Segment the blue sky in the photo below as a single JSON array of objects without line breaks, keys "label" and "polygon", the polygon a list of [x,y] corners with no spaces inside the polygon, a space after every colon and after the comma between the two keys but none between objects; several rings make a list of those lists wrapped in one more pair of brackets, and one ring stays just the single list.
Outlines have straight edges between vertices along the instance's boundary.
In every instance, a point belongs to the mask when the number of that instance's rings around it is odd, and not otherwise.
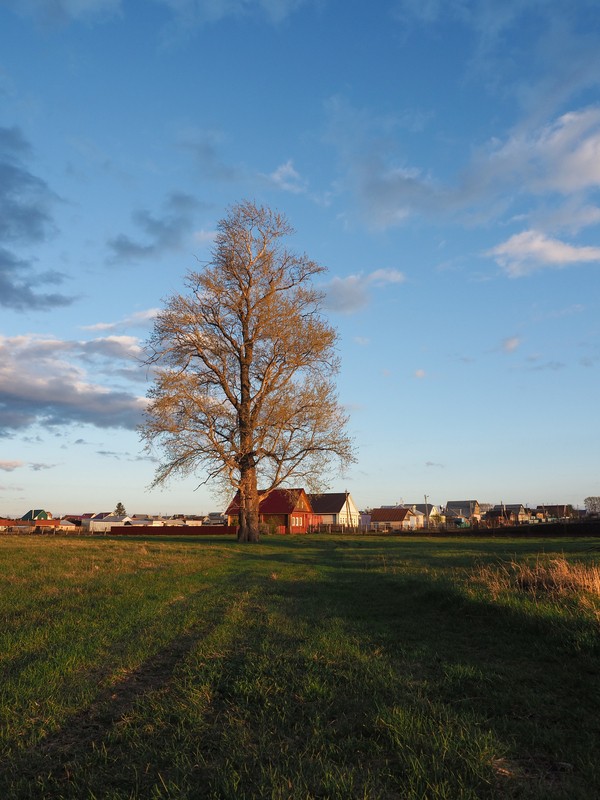
[{"label": "blue sky", "polygon": [[64,513],[110,510],[121,500],[130,513],[206,513],[224,504],[195,478],[149,492],[155,464],[142,450],[137,432],[149,379],[139,360],[157,308],[170,293],[182,290],[185,272],[208,258],[216,224],[230,205],[248,197],[284,212],[297,231],[290,245],[326,266],[326,314],[339,331],[342,368],[338,382],[340,400],[349,410],[359,461],[349,474],[330,477],[332,491],[350,490],[359,506],[472,498],[481,502],[574,503],[600,493],[600,18],[595,0],[383,0],[377,4],[329,0],[0,0],[0,515],[21,515],[33,507]]}]

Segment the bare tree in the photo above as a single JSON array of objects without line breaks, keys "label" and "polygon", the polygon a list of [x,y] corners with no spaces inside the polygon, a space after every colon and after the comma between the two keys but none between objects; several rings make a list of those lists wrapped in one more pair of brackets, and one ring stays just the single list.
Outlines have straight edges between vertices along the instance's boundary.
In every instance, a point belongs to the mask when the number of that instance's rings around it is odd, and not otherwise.
[{"label": "bare tree", "polygon": [[591,515],[600,515],[600,496],[592,496],[585,498],[584,501],[587,513]]},{"label": "bare tree", "polygon": [[158,316],[149,343],[149,361],[156,369],[142,434],[149,448],[156,443],[165,455],[156,472],[153,486],[162,485],[175,475],[202,474],[201,484],[217,480],[240,495],[239,538],[244,541],[258,541],[258,482],[261,487],[261,499],[277,487],[301,480],[310,491],[324,488],[326,473],[334,460],[343,467],[354,461],[352,442],[346,431],[347,418],[339,404],[333,379],[340,366],[335,351],[337,334],[319,314],[323,295],[313,287],[312,279],[325,269],[306,257],[289,252],[282,241],[294,232],[283,215],[247,200],[233,207],[219,223],[211,260],[201,271],[189,271],[186,279],[187,293],[171,296]]}]

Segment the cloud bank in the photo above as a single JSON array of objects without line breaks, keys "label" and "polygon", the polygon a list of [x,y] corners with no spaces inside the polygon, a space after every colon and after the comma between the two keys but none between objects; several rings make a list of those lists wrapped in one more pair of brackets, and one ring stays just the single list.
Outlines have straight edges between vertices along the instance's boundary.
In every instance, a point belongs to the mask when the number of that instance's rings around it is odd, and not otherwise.
[{"label": "cloud bank", "polygon": [[27,165],[27,161],[31,156],[31,148],[19,127],[0,127],[0,306],[16,310],[30,309],[37,310],[49,310],[71,304],[75,299],[56,291],[44,292],[39,290],[40,285],[60,285],[64,280],[64,276],[56,271],[36,272],[31,259],[21,254],[23,248],[27,249],[45,240],[52,233],[53,223],[50,209],[56,198],[46,182],[32,173]]},{"label": "cloud bank", "polygon": [[141,349],[133,337],[109,337],[88,342],[74,342],[35,336],[0,337],[0,428],[10,431],[23,430],[34,424],[52,427],[77,423],[88,424],[101,428],[119,428],[133,430],[140,422],[147,401],[118,385],[106,386],[89,379],[85,368],[86,364],[98,371],[107,360],[112,367],[103,369],[119,376],[118,363],[130,362],[139,356]]}]

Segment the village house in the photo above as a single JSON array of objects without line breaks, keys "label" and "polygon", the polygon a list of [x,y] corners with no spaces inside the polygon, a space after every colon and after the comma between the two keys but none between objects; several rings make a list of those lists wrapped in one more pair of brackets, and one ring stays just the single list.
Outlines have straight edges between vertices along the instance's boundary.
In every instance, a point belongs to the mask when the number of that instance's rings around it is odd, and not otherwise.
[{"label": "village house", "polygon": [[382,532],[415,530],[417,527],[417,515],[409,508],[399,507],[383,507],[371,509],[370,514],[370,526],[371,530]]},{"label": "village house", "polygon": [[24,521],[31,521],[29,522],[44,520],[52,520],[52,514],[42,509],[30,509],[21,519]]},{"label": "village house", "polygon": [[558,505],[554,504],[552,505],[548,505],[538,506],[538,511],[540,511],[544,514],[547,521],[562,521],[576,518],[579,516],[571,504],[564,504]]},{"label": "village house", "polygon": [[447,501],[444,513],[447,524],[461,527],[479,523],[481,520],[481,510],[477,500],[461,500],[459,501]]},{"label": "village house", "polygon": [[525,508],[523,504],[506,504],[502,503],[495,506],[485,514],[485,522],[494,527],[498,527],[512,525],[527,524],[531,522],[531,513]]},{"label": "village house", "polygon": [[439,507],[430,503],[404,503],[403,506],[410,508],[413,512],[419,516],[418,527],[438,527],[442,520],[442,516]]},{"label": "village house", "polygon": [[[303,488],[293,488],[289,489],[277,489],[273,490],[259,502],[259,520],[270,532],[284,534],[302,534],[317,526],[321,520],[319,516],[314,513],[308,496]],[[238,525],[239,506],[239,491],[230,504],[225,513],[228,525],[233,526]],[[259,491],[259,497],[264,493]]]},{"label": "village house", "polygon": [[102,514],[90,519],[88,526],[90,533],[109,533],[113,526],[122,525],[131,522],[131,517],[118,515],[106,514]]},{"label": "village house", "polygon": [[360,512],[356,506],[349,492],[344,492],[340,493],[333,493],[311,494],[308,496],[314,514],[321,518],[321,525],[326,526],[346,528],[358,528],[360,524]]},{"label": "village house", "polygon": [[95,513],[91,512],[87,512],[81,515],[81,527],[85,530],[91,532],[93,530],[91,526],[93,521],[98,522],[106,517],[110,516],[110,512],[103,512]]}]

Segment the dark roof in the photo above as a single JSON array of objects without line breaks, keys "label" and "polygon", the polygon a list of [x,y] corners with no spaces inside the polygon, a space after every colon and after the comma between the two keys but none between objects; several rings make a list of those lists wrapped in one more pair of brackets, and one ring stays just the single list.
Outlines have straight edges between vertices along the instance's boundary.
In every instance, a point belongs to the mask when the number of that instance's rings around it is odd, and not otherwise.
[{"label": "dark roof", "polygon": [[549,505],[545,504],[543,505],[538,505],[537,508],[548,512],[557,515],[566,515],[574,513],[574,510],[571,504],[558,504],[560,505],[553,504]]},{"label": "dark roof", "polygon": [[469,516],[473,513],[474,508],[479,505],[477,500],[461,500],[459,501],[447,501],[446,507],[447,511]]},{"label": "dark roof", "polygon": [[342,511],[346,503],[347,494],[344,492],[339,493],[332,493],[310,494],[308,496],[314,513],[319,514],[334,514]]},{"label": "dark roof", "polygon": [[413,515],[412,509],[397,507],[391,508],[375,508],[370,511],[371,522],[383,522],[404,521],[407,516]]},{"label": "dark roof", "polygon": [[31,520],[48,519],[48,513],[42,509],[32,509],[25,514],[21,519],[25,521]]}]

